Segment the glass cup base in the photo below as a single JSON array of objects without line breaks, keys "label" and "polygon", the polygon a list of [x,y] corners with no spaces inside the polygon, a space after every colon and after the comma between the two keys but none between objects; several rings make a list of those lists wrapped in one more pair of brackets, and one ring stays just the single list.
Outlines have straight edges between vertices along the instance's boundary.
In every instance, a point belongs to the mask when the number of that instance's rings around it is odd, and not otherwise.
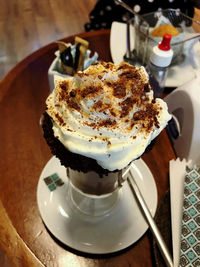
[{"label": "glass cup base", "polygon": [[117,203],[120,195],[119,189],[117,189],[113,192],[108,194],[99,196],[88,194],[82,192],[78,189],[69,181],[67,195],[68,199],[72,205],[72,208],[76,207],[76,210],[82,214],[87,215],[92,217],[108,215],[106,214],[110,213]]}]

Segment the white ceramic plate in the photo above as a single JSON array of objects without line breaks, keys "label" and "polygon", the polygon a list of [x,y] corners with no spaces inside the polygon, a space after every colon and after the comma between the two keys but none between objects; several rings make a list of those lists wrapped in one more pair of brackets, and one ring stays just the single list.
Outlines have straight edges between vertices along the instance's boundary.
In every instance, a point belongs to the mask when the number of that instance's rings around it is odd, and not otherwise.
[{"label": "white ceramic plate", "polygon": [[[126,51],[126,25],[125,23],[117,22],[113,22],[111,28],[110,43],[110,47],[111,55],[112,59],[115,64],[118,64],[123,61],[123,57]],[[178,87],[194,78],[196,74],[194,69],[192,65],[191,65],[189,61],[189,57],[186,57],[184,61],[180,64],[169,68],[168,74],[166,82],[166,87]],[[131,32],[130,30],[131,38],[131,49],[134,49],[134,29],[133,26]]]},{"label": "white ceramic plate", "polygon": [[[127,182],[125,182],[121,189],[119,200],[111,212],[103,216],[95,217],[90,217],[72,210],[66,200],[67,177],[65,168],[60,165],[60,161],[53,156],[48,162],[44,168],[39,179],[37,191],[37,200],[40,213],[45,224],[51,233],[59,240],[66,245],[78,251],[94,254],[105,254],[119,251],[129,246],[135,242],[145,233],[148,228],[147,224],[141,213],[131,192]],[[142,159],[134,161],[132,172],[153,216],[154,216],[157,205],[157,188],[153,177],[149,169]],[[64,181],[64,185],[51,192],[48,188],[43,179],[56,172],[59,176]]]}]

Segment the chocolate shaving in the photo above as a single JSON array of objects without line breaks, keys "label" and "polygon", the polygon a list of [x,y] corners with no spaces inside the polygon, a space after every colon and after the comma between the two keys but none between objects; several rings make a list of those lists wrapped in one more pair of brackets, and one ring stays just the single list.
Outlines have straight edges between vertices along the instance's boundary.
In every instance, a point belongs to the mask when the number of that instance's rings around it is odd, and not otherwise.
[{"label": "chocolate shaving", "polygon": [[[135,124],[135,121],[137,124],[140,120],[141,121],[140,125],[148,131],[150,131],[154,125],[158,128],[160,127],[159,124],[157,117],[157,116],[159,113],[152,104],[147,104],[145,110],[141,110],[134,113],[133,117],[133,121],[131,122],[131,126],[132,128]],[[146,124],[144,123],[145,121],[146,123]]]},{"label": "chocolate shaving", "polygon": [[84,88],[81,92],[80,91],[81,97],[85,98],[89,96],[94,96],[101,91],[103,91],[102,87],[98,86],[91,86]]},{"label": "chocolate shaving", "polygon": [[120,117],[121,118],[122,118],[128,115],[130,110],[134,107],[132,106],[138,101],[135,99],[130,97],[128,98],[122,102],[121,101],[120,105],[122,109],[122,111]]},{"label": "chocolate shaving", "polygon": [[126,88],[123,84],[119,83],[115,84],[113,84],[113,95],[118,98],[122,98],[126,96]]},{"label": "chocolate shaving", "polygon": [[68,83],[64,81],[60,83],[60,88],[63,90],[67,90],[68,86],[67,87]]},{"label": "chocolate shaving", "polygon": [[76,109],[74,110],[80,111],[80,107],[79,106],[76,102],[71,99],[70,98],[67,102],[69,108]]},{"label": "chocolate shaving", "polygon": [[73,89],[70,93],[71,98],[72,97],[75,97],[76,95],[75,91]]},{"label": "chocolate shaving", "polygon": [[56,112],[55,116],[58,120],[60,124],[60,125],[65,126],[66,124],[66,122],[65,124],[61,116],[57,113]]},{"label": "chocolate shaving", "polygon": [[108,127],[116,125],[116,121],[109,119],[105,119],[107,120],[101,120],[98,124],[99,127]]}]

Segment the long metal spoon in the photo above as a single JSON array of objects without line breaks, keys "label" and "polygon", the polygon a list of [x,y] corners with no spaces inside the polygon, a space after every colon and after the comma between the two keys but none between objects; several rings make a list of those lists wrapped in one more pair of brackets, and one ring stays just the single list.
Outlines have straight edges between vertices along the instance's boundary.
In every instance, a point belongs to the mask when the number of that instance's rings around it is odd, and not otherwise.
[{"label": "long metal spoon", "polygon": [[131,13],[136,16],[138,16],[138,15],[132,8],[122,1],[120,0],[115,0],[115,2],[117,5],[121,5],[123,7]]},{"label": "long metal spoon", "polygon": [[146,203],[132,174],[130,170],[132,168],[131,166],[124,172],[123,177],[125,177],[127,173],[129,176],[130,174],[131,180],[127,176],[127,181],[129,185],[131,190],[139,204],[140,208],[141,209],[146,220],[149,226],[151,231],[155,238],[157,244],[166,263],[168,267],[173,267],[173,262],[169,251],[158,228],[152,216]]}]

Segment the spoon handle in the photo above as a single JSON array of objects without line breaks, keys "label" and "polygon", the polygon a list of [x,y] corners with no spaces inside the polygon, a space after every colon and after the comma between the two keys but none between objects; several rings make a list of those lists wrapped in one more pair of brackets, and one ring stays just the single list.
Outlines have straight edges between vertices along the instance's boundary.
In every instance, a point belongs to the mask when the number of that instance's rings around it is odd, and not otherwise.
[{"label": "spoon handle", "polygon": [[129,6],[124,2],[121,0],[115,0],[115,2],[117,5],[121,5],[123,7],[127,10],[134,15],[138,16],[138,14]]},{"label": "spoon handle", "polygon": [[151,231],[155,238],[159,248],[166,263],[168,267],[173,267],[173,264],[171,256],[166,245],[158,228],[151,214],[143,197],[139,189],[131,172],[130,170],[129,173],[131,180],[127,176],[127,180],[131,190],[136,198],[136,199],[138,202],[146,220],[149,226]]}]

